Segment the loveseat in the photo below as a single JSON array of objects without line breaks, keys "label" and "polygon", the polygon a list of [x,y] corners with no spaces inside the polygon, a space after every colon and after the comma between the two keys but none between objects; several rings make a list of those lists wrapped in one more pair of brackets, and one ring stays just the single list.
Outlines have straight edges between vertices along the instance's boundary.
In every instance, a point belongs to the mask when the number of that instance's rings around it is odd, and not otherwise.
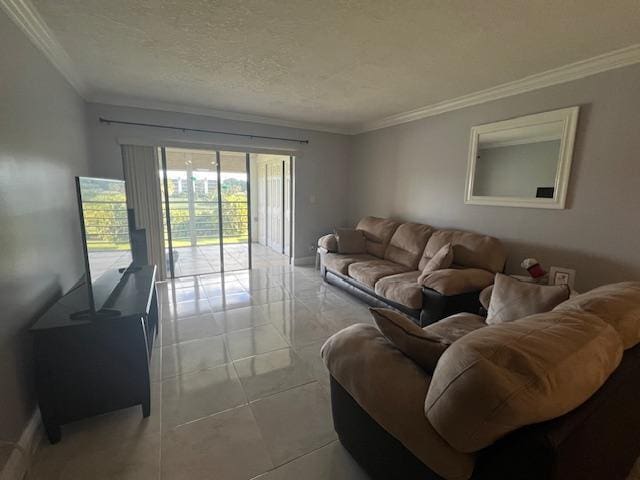
[{"label": "loveseat", "polygon": [[[322,356],[331,376],[331,401],[335,428],[342,444],[374,479],[490,479],[494,480],[589,479],[624,480],[640,452],[640,292],[640,282],[629,282],[601,287],[562,302],[551,311],[490,325],[479,314],[459,313],[422,329],[406,321],[426,336],[448,344],[430,372],[399,350],[374,324],[356,324],[335,334],[323,345]],[[375,315],[401,315],[390,310],[371,309]]]},{"label": "loveseat", "polygon": [[[344,289],[372,306],[388,306],[403,312],[415,319],[419,325],[424,326],[458,312],[477,312],[480,307],[479,292],[493,282],[495,273],[503,271],[506,259],[505,251],[500,241],[493,237],[458,230],[436,229],[428,225],[416,223],[400,223],[393,220],[369,216],[360,220],[355,229],[362,232],[366,240],[362,253],[339,253],[338,239],[334,233],[321,237],[318,242],[321,275],[327,282]],[[446,244],[451,244],[453,251],[453,263],[450,267],[433,272],[419,284],[418,279],[428,262]]]}]

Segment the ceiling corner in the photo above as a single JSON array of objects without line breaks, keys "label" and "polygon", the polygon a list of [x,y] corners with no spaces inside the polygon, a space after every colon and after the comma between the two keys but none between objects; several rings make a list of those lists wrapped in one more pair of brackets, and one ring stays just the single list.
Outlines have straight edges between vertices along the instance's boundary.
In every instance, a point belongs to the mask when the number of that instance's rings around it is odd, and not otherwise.
[{"label": "ceiling corner", "polygon": [[23,31],[30,40],[65,78],[82,98],[86,99],[88,94],[88,87],[67,53],[55,37],[35,8],[28,0],[0,0],[0,6],[17,26]]}]

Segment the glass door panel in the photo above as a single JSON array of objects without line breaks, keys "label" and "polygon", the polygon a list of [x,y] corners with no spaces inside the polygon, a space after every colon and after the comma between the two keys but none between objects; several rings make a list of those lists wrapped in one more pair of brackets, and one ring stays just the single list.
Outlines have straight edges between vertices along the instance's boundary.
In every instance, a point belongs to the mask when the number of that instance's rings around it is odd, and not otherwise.
[{"label": "glass door panel", "polygon": [[249,167],[248,154],[240,152],[219,151],[221,210],[221,231],[224,266],[225,271],[241,270],[250,268],[251,262],[250,222],[249,187]]},{"label": "glass door panel", "polygon": [[177,277],[222,271],[219,213],[217,158],[216,151],[180,149],[176,148],[165,148],[162,160],[164,165],[163,194],[163,215],[165,219],[165,241],[168,246],[167,259],[170,264],[167,270]]}]

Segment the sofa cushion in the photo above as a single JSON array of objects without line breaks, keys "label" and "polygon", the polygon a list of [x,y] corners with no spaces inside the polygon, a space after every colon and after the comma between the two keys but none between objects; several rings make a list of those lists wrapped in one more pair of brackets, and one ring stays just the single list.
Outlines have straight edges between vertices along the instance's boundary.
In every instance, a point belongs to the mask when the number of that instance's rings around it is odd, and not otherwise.
[{"label": "sofa cushion", "polygon": [[416,281],[421,272],[416,270],[412,271],[384,277],[377,281],[375,285],[375,293],[380,296],[408,308],[417,310],[421,308],[423,303],[422,288]]},{"label": "sofa cushion", "polygon": [[432,425],[455,449],[464,452],[474,452],[486,447],[508,433],[523,426],[556,418],[576,408],[600,388],[621,361],[623,350],[619,335],[613,328],[594,315],[572,312],[547,312],[511,322],[481,328],[464,336],[450,346],[442,356],[435,371],[425,402],[425,412]]},{"label": "sofa cushion", "polygon": [[379,259],[353,263],[348,267],[348,275],[359,282],[373,289],[374,289],[376,282],[380,279],[387,276],[410,271],[411,269],[405,266],[386,260],[381,260]]},{"label": "sofa cushion", "polygon": [[631,348],[640,342],[640,282],[624,282],[616,284],[606,285],[577,296],[555,307],[554,311],[565,312],[572,311],[589,313],[594,314],[613,327],[621,336],[625,349]]},{"label": "sofa cushion", "polygon": [[447,243],[427,262],[417,281],[421,284],[429,274],[435,271],[448,268],[452,265],[453,259],[453,249],[451,244]]},{"label": "sofa cushion", "polygon": [[362,231],[353,229],[336,228],[335,231],[338,249],[338,253],[345,254],[362,254],[366,253],[366,240]]},{"label": "sofa cushion", "polygon": [[449,343],[453,343],[467,334],[476,330],[487,326],[484,317],[470,313],[458,313],[422,328],[424,331],[430,334],[443,339]]},{"label": "sofa cushion", "polygon": [[399,223],[390,219],[386,219],[369,216],[360,220],[356,227],[357,230],[361,230],[364,234],[366,238],[366,252],[379,258],[383,258],[389,242]]},{"label": "sofa cushion", "polygon": [[494,279],[494,274],[486,270],[472,268],[458,269],[442,269],[431,273],[423,280],[422,285],[427,288],[434,290],[443,295],[455,295],[482,290],[493,283]]},{"label": "sofa cushion", "polygon": [[496,275],[488,310],[486,324],[495,324],[514,320],[538,313],[548,312],[569,298],[570,292],[568,286],[564,285],[551,286],[524,282],[499,273]]},{"label": "sofa cushion", "polygon": [[338,247],[337,240],[335,234],[331,233],[333,234],[328,234],[323,236],[318,239],[318,247],[323,248],[329,252],[338,252]]},{"label": "sofa cushion", "polygon": [[416,223],[405,223],[398,226],[390,240],[385,252],[384,258],[407,267],[411,270],[415,270],[417,267],[427,242],[433,230],[432,226]]},{"label": "sofa cushion", "polygon": [[333,377],[375,421],[421,461],[440,476],[451,479],[466,479],[470,477],[474,466],[474,459],[472,455],[459,452],[452,448],[432,427],[424,414],[424,400],[429,386],[430,376],[391,344],[374,325],[355,324],[337,333],[327,340],[321,351],[324,362]]},{"label": "sofa cushion", "polygon": [[324,267],[331,271],[346,275],[347,275],[349,266],[354,263],[378,259],[376,257],[366,254],[346,255],[335,253],[328,253],[323,256],[323,263]]},{"label": "sofa cushion", "polygon": [[460,266],[483,269],[496,273],[503,270],[506,259],[506,254],[502,243],[494,237],[468,232],[453,230],[436,230],[430,237],[425,249],[418,269],[423,270],[427,262],[447,243],[451,243],[454,251],[454,258],[453,263]]},{"label": "sofa cushion", "polygon": [[450,344],[441,338],[426,332],[405,315],[390,309],[382,308],[369,308],[376,324],[384,336],[400,351],[429,373],[434,371],[439,359]]}]

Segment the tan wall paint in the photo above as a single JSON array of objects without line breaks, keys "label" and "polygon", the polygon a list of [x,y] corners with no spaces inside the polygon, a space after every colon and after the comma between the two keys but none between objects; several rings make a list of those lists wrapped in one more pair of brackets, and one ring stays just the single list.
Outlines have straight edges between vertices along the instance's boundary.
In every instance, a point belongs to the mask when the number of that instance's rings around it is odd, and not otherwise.
[{"label": "tan wall paint", "polygon": [[[350,187],[350,215],[352,223],[364,215],[370,214],[429,223],[435,226],[467,229],[494,235],[505,241],[510,253],[507,270],[520,273],[519,263],[525,256],[535,256],[546,266],[554,265],[575,268],[577,272],[577,289],[584,290],[604,283],[640,278],[640,102],[640,65],[608,72],[573,82],[401,125],[359,135],[354,140]],[[463,201],[470,130],[471,126],[574,105],[581,106],[568,198],[567,210],[553,210],[465,205]]]},{"label": "tan wall paint", "polygon": [[85,127],[84,102],[14,24],[0,11],[0,105],[0,398],[0,440],[17,441],[36,405],[33,383],[33,366],[32,339],[27,330],[47,305],[63,293],[68,291],[83,273],[81,238],[75,192],[74,176],[88,174],[88,151]]}]

